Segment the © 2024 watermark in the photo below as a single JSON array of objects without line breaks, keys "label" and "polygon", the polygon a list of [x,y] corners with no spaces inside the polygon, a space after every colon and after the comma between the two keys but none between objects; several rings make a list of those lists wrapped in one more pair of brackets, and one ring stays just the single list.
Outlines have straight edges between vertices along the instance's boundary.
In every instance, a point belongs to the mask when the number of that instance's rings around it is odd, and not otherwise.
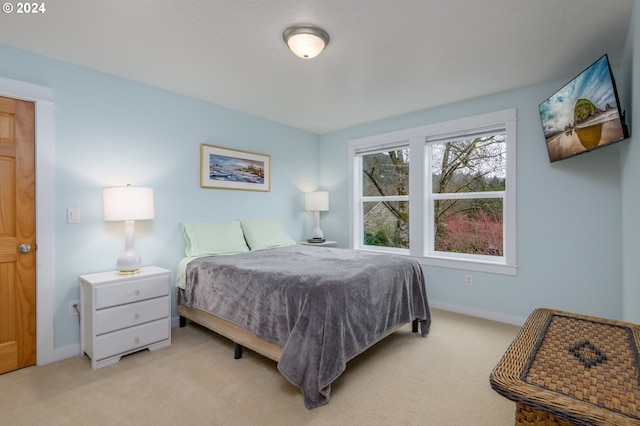
[{"label": "\u00a9 2024 watermark", "polygon": [[9,2],[5,2],[2,6],[2,11],[6,14],[42,14],[46,12],[46,7],[44,2],[19,2],[15,3]]}]

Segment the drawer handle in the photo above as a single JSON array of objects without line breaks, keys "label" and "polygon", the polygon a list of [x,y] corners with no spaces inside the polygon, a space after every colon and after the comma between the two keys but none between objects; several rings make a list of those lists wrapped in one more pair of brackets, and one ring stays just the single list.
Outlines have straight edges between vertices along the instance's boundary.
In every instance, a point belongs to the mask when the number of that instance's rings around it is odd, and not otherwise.
[{"label": "drawer handle", "polygon": [[134,338],[134,344],[138,344],[140,342],[139,338],[135,337],[137,338]]},{"label": "drawer handle", "polygon": [[134,319],[136,319],[136,320],[140,318],[139,314],[137,313],[134,314]]},{"label": "drawer handle", "polygon": [[139,294],[140,296],[140,290],[136,289],[135,291],[134,289],[134,295],[138,296]]}]

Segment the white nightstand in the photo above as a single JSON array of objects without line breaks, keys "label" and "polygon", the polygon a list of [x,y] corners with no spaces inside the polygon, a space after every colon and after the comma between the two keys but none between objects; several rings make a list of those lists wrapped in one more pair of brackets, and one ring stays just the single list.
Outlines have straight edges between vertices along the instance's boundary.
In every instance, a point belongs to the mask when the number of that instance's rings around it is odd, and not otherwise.
[{"label": "white nightstand", "polygon": [[327,240],[321,243],[311,243],[307,241],[301,241],[297,244],[312,246],[335,246],[337,243],[337,241],[333,241]]},{"label": "white nightstand", "polygon": [[132,275],[120,275],[117,271],[80,275],[81,341],[82,353],[86,353],[91,360],[91,368],[95,369],[116,363],[125,355],[145,349],[154,350],[171,344],[171,326],[170,271],[159,267],[150,266],[141,268],[139,273]]}]

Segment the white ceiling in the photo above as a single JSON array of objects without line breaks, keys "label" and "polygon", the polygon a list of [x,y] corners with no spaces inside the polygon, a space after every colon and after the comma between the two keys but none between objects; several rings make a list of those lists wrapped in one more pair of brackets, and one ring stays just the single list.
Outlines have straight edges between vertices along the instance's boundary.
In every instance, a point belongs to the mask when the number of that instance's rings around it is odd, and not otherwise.
[{"label": "white ceiling", "polygon": [[[380,119],[511,89],[571,78],[607,52],[613,66],[619,65],[634,0],[235,0],[45,0],[45,13],[28,15],[13,13],[0,15],[0,43],[215,103],[222,106],[320,134]],[[281,34],[288,26],[301,23],[317,24],[329,33],[332,41],[320,56],[306,61],[295,56],[286,47]],[[539,94],[542,102],[549,93]]]}]

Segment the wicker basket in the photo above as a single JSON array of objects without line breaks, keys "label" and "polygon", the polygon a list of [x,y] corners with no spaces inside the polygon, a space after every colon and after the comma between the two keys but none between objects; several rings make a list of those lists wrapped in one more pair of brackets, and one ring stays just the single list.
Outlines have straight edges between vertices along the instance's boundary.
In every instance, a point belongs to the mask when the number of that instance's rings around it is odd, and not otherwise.
[{"label": "wicker basket", "polygon": [[516,425],[640,425],[640,326],[633,324],[547,309],[536,309],[531,315],[501,360],[491,373],[490,380],[492,388],[502,395],[516,402]]},{"label": "wicker basket", "polygon": [[516,417],[515,424],[525,426],[543,426],[547,425],[568,426],[574,426],[574,424],[560,419],[554,416],[535,410],[520,403],[516,403]]}]

